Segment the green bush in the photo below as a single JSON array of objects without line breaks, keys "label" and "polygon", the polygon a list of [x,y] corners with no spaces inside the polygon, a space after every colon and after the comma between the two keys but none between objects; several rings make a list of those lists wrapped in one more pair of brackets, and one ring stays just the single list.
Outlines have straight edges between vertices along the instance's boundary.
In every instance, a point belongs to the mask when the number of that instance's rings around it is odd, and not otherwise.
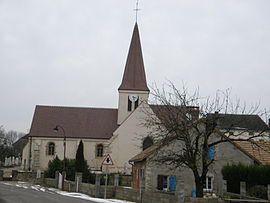
[{"label": "green bush", "polygon": [[267,187],[262,185],[258,185],[251,187],[247,192],[248,195],[254,197],[256,197],[262,199],[267,199]]},{"label": "green bush", "polygon": [[55,172],[57,171],[62,172],[63,170],[63,161],[61,161],[58,157],[57,155],[52,161],[49,161],[48,166],[48,168],[44,173],[45,178],[55,178]]},{"label": "green bush", "polygon": [[241,164],[231,164],[233,165],[228,165],[223,167],[222,171],[223,179],[227,180],[227,184],[228,192],[240,193],[240,181],[245,181],[248,189],[253,187],[257,185],[262,185],[266,186],[266,185],[270,184],[270,166],[268,165],[263,166],[261,165],[248,165],[248,166]]},{"label": "green bush", "polygon": [[[62,173],[63,169],[63,160],[60,160],[57,155],[52,161],[49,161],[48,166],[48,168],[44,173],[45,178],[55,178],[55,172],[58,171],[61,173]],[[75,168],[75,164],[76,160],[74,159],[66,159],[66,163],[65,161],[66,167],[66,179],[72,181],[76,180],[75,179],[75,172],[76,172]],[[83,173],[83,177],[82,181],[86,183],[90,183],[94,184],[95,182],[95,174],[91,173],[91,172],[85,160],[85,165]]]}]

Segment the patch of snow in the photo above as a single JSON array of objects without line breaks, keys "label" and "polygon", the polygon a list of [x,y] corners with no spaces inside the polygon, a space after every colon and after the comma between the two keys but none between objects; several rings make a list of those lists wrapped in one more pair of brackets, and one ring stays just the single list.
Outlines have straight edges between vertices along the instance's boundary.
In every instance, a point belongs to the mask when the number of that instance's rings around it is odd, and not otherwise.
[{"label": "patch of snow", "polygon": [[55,192],[61,195],[77,198],[83,199],[96,202],[99,203],[135,203],[133,202],[132,202],[124,200],[108,199],[94,198],[84,194],[80,193],[73,193],[62,191],[57,191]]}]

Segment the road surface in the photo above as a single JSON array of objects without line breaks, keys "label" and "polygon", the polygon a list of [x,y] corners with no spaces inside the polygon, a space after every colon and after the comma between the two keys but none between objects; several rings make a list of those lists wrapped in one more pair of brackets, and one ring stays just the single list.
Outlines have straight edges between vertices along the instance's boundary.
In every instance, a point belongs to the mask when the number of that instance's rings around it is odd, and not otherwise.
[{"label": "road surface", "polygon": [[43,189],[39,190],[30,186],[23,186],[18,187],[18,184],[16,187],[16,183],[8,183],[0,182],[0,203],[94,203],[93,201],[76,198],[64,196],[56,193],[52,191]]}]

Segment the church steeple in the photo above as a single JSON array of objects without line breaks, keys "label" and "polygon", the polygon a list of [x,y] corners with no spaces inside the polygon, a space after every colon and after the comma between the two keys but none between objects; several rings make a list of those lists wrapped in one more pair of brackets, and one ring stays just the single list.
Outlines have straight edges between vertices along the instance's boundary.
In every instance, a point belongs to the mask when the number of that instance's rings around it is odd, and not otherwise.
[{"label": "church steeple", "polygon": [[123,75],[122,82],[118,89],[119,93],[118,112],[118,124],[121,125],[124,120],[137,108],[142,101],[147,102],[149,95],[149,87],[148,89],[145,73],[143,58],[140,39],[139,34],[138,25],[136,21],[134,28],[130,46],[125,67],[124,73]]},{"label": "church steeple", "polygon": [[118,90],[134,90],[145,91],[149,91],[146,80],[144,65],[142,52],[140,40],[138,26],[136,22],[135,24],[132,37],[128,55],[125,68],[124,74],[122,80],[122,82]]}]

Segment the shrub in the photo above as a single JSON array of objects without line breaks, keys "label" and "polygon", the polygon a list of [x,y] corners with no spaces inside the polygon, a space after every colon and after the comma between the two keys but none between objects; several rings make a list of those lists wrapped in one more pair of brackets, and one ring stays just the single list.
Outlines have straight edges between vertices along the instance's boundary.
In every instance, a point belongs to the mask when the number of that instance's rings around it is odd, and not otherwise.
[{"label": "shrub", "polygon": [[267,199],[267,187],[262,185],[258,185],[251,187],[247,192],[248,195],[254,197],[260,198],[263,199]]},{"label": "shrub", "polygon": [[55,178],[55,172],[57,171],[62,172],[63,170],[63,161],[61,161],[58,157],[57,155],[52,161],[49,161],[48,166],[48,168],[44,173],[45,178]]},{"label": "shrub", "polygon": [[268,165],[263,166],[261,165],[250,165],[246,166],[242,164],[231,164],[233,165],[228,165],[223,167],[222,171],[223,179],[227,180],[227,184],[228,192],[240,193],[240,181],[242,181],[246,182],[247,186],[247,188],[252,188],[256,185],[262,185],[266,186],[266,185],[270,184],[270,166]]},{"label": "shrub", "polygon": [[[63,169],[63,160],[60,160],[57,155],[52,161],[49,161],[48,166],[48,168],[44,173],[45,178],[55,178],[55,172],[58,171],[61,173],[62,173]],[[75,168],[75,164],[76,160],[74,159],[66,159],[65,166],[66,164],[66,179],[72,181],[76,180],[75,179],[75,172],[76,172]],[[91,173],[88,166],[86,162],[86,160],[84,160],[84,169],[82,173],[83,173],[82,182],[95,184],[95,174]]]}]

